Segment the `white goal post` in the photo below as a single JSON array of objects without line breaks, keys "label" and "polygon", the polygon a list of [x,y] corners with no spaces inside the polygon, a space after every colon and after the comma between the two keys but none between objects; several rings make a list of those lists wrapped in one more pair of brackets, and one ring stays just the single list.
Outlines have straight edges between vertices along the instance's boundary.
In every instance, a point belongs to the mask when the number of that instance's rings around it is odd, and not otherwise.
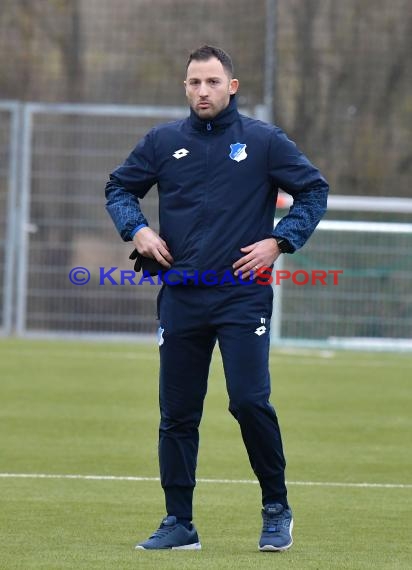
[{"label": "white goal post", "polygon": [[332,270],[331,273],[340,271],[338,283],[334,284],[330,274],[326,287],[317,281],[313,286],[310,281],[304,286],[291,279],[278,279],[278,284],[274,283],[274,310],[271,329],[272,344],[278,346],[315,346],[323,348],[379,349],[412,350],[412,228],[412,224],[402,223],[324,220],[319,225],[315,233],[302,251],[290,256],[282,255],[276,263],[275,271],[289,270],[290,275]]}]

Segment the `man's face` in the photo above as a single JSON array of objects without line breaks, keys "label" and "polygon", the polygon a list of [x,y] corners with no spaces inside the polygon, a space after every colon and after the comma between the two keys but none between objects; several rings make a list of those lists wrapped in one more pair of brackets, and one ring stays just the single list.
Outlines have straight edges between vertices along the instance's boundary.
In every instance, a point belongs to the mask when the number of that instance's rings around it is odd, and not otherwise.
[{"label": "man's face", "polygon": [[200,61],[192,60],[188,67],[185,84],[186,94],[190,106],[197,115],[202,119],[213,119],[217,114],[228,106],[231,95],[237,92],[238,86],[238,79],[231,79],[217,58],[213,57],[206,61]]}]

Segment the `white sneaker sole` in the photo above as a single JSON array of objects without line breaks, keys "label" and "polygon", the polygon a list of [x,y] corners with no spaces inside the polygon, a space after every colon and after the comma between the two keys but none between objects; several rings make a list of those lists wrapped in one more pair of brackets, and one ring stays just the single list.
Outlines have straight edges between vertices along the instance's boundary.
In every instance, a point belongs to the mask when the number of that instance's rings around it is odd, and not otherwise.
[{"label": "white sneaker sole", "polygon": [[293,540],[291,540],[291,541],[288,545],[281,547],[276,547],[272,545],[270,545],[258,546],[259,551],[264,552],[282,552],[288,550],[293,544]]},{"label": "white sneaker sole", "polygon": [[198,543],[194,543],[192,544],[175,547],[172,547],[172,550],[201,550],[201,544],[199,541]]},{"label": "white sneaker sole", "polygon": [[[168,549],[170,550],[201,550],[201,544],[199,541],[198,543],[194,543],[187,545],[172,547]],[[169,550],[167,549],[152,549],[146,548],[140,545],[138,545],[134,547],[137,550]]]}]

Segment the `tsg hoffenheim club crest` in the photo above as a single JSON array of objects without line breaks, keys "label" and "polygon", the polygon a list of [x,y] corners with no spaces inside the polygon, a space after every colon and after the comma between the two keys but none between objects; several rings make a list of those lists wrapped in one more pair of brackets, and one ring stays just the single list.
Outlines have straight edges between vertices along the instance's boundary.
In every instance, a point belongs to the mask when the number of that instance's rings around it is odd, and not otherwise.
[{"label": "tsg hoffenheim club crest", "polygon": [[233,160],[237,162],[239,162],[247,158],[246,147],[248,146],[245,144],[240,143],[236,143],[234,144],[230,144],[231,151],[229,157]]}]

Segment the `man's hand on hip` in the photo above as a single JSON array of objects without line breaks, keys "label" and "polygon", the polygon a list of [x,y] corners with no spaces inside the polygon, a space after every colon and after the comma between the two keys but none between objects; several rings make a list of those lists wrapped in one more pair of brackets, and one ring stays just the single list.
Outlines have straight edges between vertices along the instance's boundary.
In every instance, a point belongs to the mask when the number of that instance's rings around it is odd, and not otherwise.
[{"label": "man's hand on hip", "polygon": [[143,256],[155,259],[163,266],[168,269],[172,266],[173,260],[166,242],[155,232],[150,227],[143,227],[134,235],[133,242],[138,252]]},{"label": "man's hand on hip", "polygon": [[281,253],[274,238],[269,238],[254,243],[239,250],[246,254],[238,260],[232,265],[236,276],[240,270],[242,274],[242,279],[248,279],[252,270],[256,277],[256,271],[262,267],[269,267],[274,263]]}]

